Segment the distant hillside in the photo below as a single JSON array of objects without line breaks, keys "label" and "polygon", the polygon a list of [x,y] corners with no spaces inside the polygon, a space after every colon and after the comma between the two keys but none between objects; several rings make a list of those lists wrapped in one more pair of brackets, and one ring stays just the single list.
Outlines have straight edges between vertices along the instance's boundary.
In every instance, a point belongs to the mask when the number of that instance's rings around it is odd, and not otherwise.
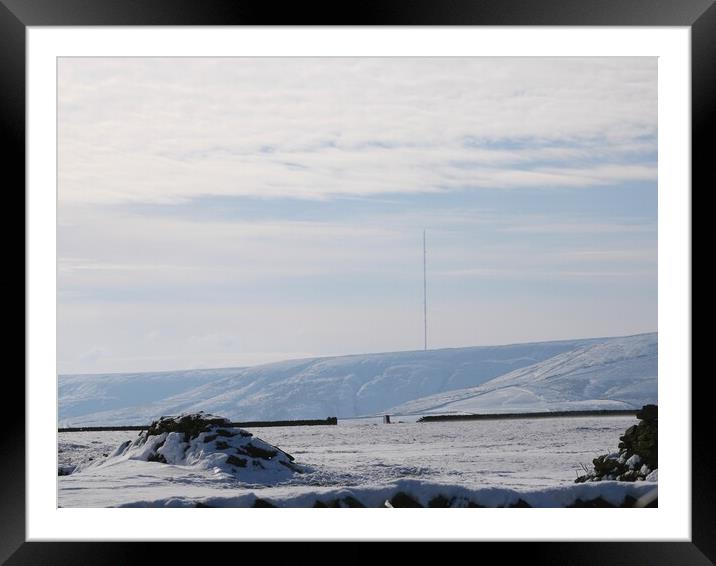
[{"label": "distant hillside", "polygon": [[242,368],[123,374],[65,375],[59,376],[59,420],[63,425],[116,424],[141,424],[162,414],[171,414],[186,410],[205,410],[237,420],[348,417],[375,413],[394,405],[436,393],[478,385],[515,369],[531,365],[595,340],[576,340],[487,347],[479,347],[303,359]]},{"label": "distant hillside", "polygon": [[237,369],[218,369],[139,373],[60,375],[58,380],[59,422],[75,422],[73,418],[95,412],[117,410],[159,401],[202,385],[236,373]]},{"label": "distant hillside", "polygon": [[[344,418],[387,412],[420,410],[430,412],[449,403],[468,401],[479,386],[492,387],[491,410],[541,410],[561,400],[579,406],[580,401],[602,400],[604,406],[623,408],[631,403],[654,402],[656,395],[656,333],[633,337],[594,339],[347,356],[287,361],[245,368],[130,374],[59,376],[59,421],[63,426],[144,424],[159,416],[202,410],[237,420],[299,419],[332,416]],[[550,394],[547,376],[549,367],[557,371],[560,361],[572,364],[573,386],[566,372],[554,374],[565,382],[557,388],[561,393]],[[531,379],[541,379],[546,383],[533,391],[528,387]],[[579,367],[588,368],[590,350],[595,356],[589,373],[580,372]],[[472,412],[468,405],[450,410]],[[487,405],[479,403],[475,406],[483,413]],[[519,386],[524,390],[524,398],[516,394]],[[607,359],[616,361],[618,366],[610,367]],[[509,393],[509,402],[497,392]],[[585,384],[585,379],[594,381],[590,387]],[[497,379],[508,380],[503,387]],[[622,352],[622,359],[617,360],[617,352]],[[608,381],[614,387],[603,387]],[[539,371],[540,363],[548,364]]]},{"label": "distant hillside", "polygon": [[636,336],[610,339],[599,343],[584,345],[529,366],[515,370],[476,387],[452,391],[414,400],[391,408],[388,412],[396,414],[427,414],[494,413],[637,408],[644,404],[657,402],[657,383],[658,351],[656,333]]}]

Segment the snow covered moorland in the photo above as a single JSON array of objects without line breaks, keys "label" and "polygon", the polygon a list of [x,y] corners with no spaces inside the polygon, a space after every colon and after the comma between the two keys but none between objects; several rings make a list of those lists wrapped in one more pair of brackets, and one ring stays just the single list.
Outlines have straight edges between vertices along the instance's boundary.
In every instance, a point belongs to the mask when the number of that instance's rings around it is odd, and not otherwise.
[{"label": "snow covered moorland", "polygon": [[[147,506],[158,507],[245,507],[274,505],[278,507],[351,506],[509,506],[556,507],[575,505],[633,505],[639,498],[655,492],[656,484],[651,481],[628,482],[614,481],[574,483],[594,457],[613,448],[623,432],[638,421],[632,416],[611,416],[424,423],[398,421],[386,426],[373,419],[341,420],[337,426],[272,427],[251,429],[255,437],[234,437],[237,446],[217,446],[212,432],[185,446],[180,437],[165,450],[158,446],[162,436],[151,436],[144,440],[133,431],[59,433],[59,464],[73,474],[58,477],[59,505],[66,507]],[[293,473],[282,465],[265,465],[263,470],[225,465],[230,455],[235,453],[248,438],[256,445],[258,434],[273,450],[290,451],[299,470]],[[172,454],[165,464],[151,454],[167,454]],[[187,456],[178,455],[177,447],[187,447]]]},{"label": "snow covered moorland", "polygon": [[398,414],[555,411],[583,409],[634,409],[657,401],[657,333],[635,336],[494,346],[317,358],[281,362],[247,368],[185,371],[139,374],[115,374],[59,376],[59,426],[146,425],[160,415],[205,411],[238,421],[325,418],[332,415],[341,419],[385,413]]},{"label": "snow covered moorland", "polygon": [[507,373],[476,387],[454,390],[415,400],[390,408],[388,412],[397,414],[452,413],[491,413],[565,411],[592,409],[604,409],[608,410],[637,408],[657,400],[657,374],[658,358],[656,333],[629,337],[617,338],[585,344],[542,361]]},{"label": "snow covered moorland", "polygon": [[[658,473],[640,473],[631,452],[625,452],[618,473],[583,475],[599,455],[612,454],[626,430],[629,447],[656,442],[656,435],[630,415],[549,417],[468,421],[416,422],[421,415],[548,412],[593,409],[637,409],[657,402],[657,334],[491,347],[348,356],[290,361],[249,368],[144,374],[60,376],[60,424],[105,426],[133,424],[148,427],[140,431],[59,432],[58,454],[58,505],[65,507],[148,506],[211,507],[412,507],[493,507],[642,506],[655,497]],[[338,415],[338,425],[240,428],[230,425],[236,421],[325,418]],[[381,424],[380,414],[392,414],[392,424]],[[159,415],[181,415],[158,420]]]}]

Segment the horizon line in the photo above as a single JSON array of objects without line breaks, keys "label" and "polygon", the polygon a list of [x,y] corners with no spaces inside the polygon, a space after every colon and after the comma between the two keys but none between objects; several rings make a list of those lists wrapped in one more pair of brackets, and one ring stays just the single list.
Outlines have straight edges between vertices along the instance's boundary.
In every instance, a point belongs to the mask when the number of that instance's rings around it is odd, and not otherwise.
[{"label": "horizon line", "polygon": [[155,374],[200,371],[233,370],[240,370],[254,368],[283,363],[311,360],[321,360],[365,356],[379,356],[393,354],[426,354],[439,351],[450,350],[505,347],[545,343],[578,341],[587,341],[637,337],[652,334],[658,334],[658,330],[631,334],[589,337],[540,340],[531,340],[523,342],[512,342],[496,344],[490,344],[467,346],[452,346],[429,349],[420,349],[342,354],[330,354],[314,356],[293,358],[287,358],[275,361],[243,366],[199,367],[179,369],[173,369],[146,371],[126,371],[63,373],[56,373],[57,377],[94,376],[124,375],[133,374]]}]

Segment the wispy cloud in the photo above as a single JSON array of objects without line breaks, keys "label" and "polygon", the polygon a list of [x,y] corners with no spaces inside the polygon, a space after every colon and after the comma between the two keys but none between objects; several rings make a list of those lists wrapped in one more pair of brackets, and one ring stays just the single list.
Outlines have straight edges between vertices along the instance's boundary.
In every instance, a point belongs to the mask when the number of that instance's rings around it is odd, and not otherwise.
[{"label": "wispy cloud", "polygon": [[249,195],[265,197],[325,198],[337,195],[369,195],[442,191],[458,188],[581,187],[655,178],[656,120],[655,63],[641,59],[609,60],[566,59],[557,64],[549,59],[304,59],[229,59],[218,61],[135,59],[96,60],[71,58],[59,61],[59,158],[60,198],[67,202],[173,202],[209,195]]}]

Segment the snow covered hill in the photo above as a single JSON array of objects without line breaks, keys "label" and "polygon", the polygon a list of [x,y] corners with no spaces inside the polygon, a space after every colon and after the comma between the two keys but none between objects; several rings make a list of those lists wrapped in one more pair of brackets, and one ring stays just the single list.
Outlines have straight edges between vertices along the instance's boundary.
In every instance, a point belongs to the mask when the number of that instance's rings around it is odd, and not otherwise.
[{"label": "snow covered hill", "polygon": [[[62,426],[144,424],[161,416],[201,410],[241,421],[252,420],[340,417],[344,418],[382,413],[397,406],[402,412],[409,402],[421,401],[415,406],[431,410],[448,403],[466,401],[476,387],[484,385],[509,394],[509,403],[497,392],[488,398],[497,412],[518,405],[523,410],[542,410],[571,403],[601,399],[609,406],[637,406],[656,399],[656,333],[632,337],[562,341],[509,345],[361,355],[295,360],[245,368],[134,374],[59,376],[59,421]],[[559,385],[553,393],[550,383],[551,367]],[[436,402],[431,396],[453,391],[458,397],[438,397]],[[506,379],[513,389],[495,384],[495,378]],[[530,379],[540,379],[543,384],[531,391]],[[485,405],[478,405],[479,412],[488,412]],[[466,408],[451,408],[452,411],[473,411]],[[517,396],[518,388],[524,391],[524,397]],[[539,371],[540,363],[548,364]]]},{"label": "snow covered hill", "polygon": [[166,372],[106,374],[60,375],[58,382],[58,394],[60,422],[64,425],[76,423],[74,417],[102,411],[110,411],[159,401],[207,383],[236,373],[237,369],[210,369]]},{"label": "snow covered hill", "polygon": [[658,351],[656,333],[629,337],[615,338],[581,346],[530,366],[515,370],[476,387],[442,393],[408,402],[387,410],[394,414],[414,414],[437,413],[442,414],[524,412],[600,409],[621,409],[638,408],[647,403],[657,403],[657,379]]},{"label": "snow covered hill", "polygon": [[440,392],[474,386],[515,369],[527,366],[594,341],[575,340],[490,347],[480,347],[319,358],[288,361],[247,368],[238,368],[130,374],[64,375],[59,377],[59,418],[61,424],[144,424],[163,414],[176,414],[183,411],[203,410],[221,413],[240,420],[297,418],[324,418],[329,415],[345,417],[374,413],[396,404]]}]

